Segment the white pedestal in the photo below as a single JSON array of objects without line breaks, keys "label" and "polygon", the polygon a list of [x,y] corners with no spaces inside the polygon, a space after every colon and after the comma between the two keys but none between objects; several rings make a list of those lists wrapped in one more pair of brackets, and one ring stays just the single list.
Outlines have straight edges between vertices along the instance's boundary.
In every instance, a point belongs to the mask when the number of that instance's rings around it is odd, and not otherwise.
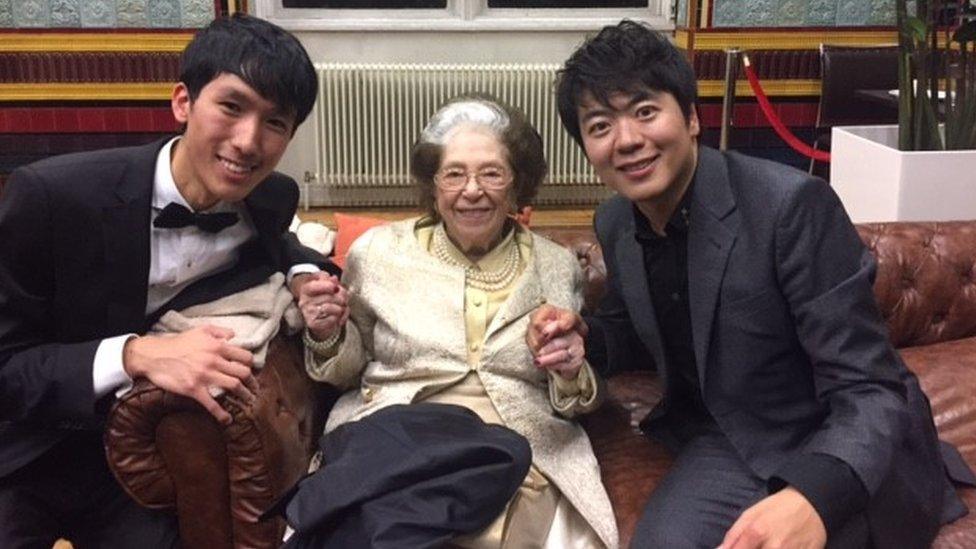
[{"label": "white pedestal", "polygon": [[854,223],[885,221],[936,221],[976,219],[976,150],[902,152],[897,149],[898,126],[853,126],[833,128],[831,143],[831,185],[837,193]]}]

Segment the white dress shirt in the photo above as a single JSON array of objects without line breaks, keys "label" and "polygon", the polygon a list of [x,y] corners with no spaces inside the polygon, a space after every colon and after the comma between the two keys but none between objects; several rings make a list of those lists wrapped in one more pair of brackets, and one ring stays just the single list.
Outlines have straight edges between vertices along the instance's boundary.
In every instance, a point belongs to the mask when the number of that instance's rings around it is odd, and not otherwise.
[{"label": "white dress shirt", "polygon": [[[232,267],[237,261],[241,246],[257,234],[245,204],[220,202],[204,212],[234,212],[238,214],[237,223],[215,234],[206,232],[193,225],[182,228],[163,228],[151,227],[149,247],[151,256],[148,283],[146,314],[151,314],[194,282]],[[125,334],[103,339],[96,351],[93,367],[94,392],[97,398],[114,389],[120,394],[131,387],[131,380],[123,369],[123,349],[126,342],[137,334]],[[177,137],[164,145],[157,156],[153,188],[151,222],[167,204],[174,202],[193,210],[177,188],[171,169],[171,151]],[[288,282],[297,273],[319,271],[318,267],[308,264],[292,266],[288,273]]]}]

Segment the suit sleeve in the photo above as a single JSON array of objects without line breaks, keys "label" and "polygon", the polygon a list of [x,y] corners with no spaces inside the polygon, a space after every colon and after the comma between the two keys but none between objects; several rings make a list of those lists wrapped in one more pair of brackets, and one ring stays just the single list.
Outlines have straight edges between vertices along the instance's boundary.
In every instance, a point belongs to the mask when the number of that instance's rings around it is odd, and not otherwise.
[{"label": "suit sleeve", "polygon": [[[567,380],[551,370],[547,371],[550,404],[555,412],[566,418],[571,418],[594,411],[602,404],[606,391],[603,379],[599,376],[588,362],[584,360],[576,378],[572,380]],[[583,301],[583,275],[580,267],[574,257],[567,258],[570,275],[571,292],[574,310],[579,310]]]},{"label": "suit sleeve", "polygon": [[[604,259],[607,268],[605,288],[606,292],[594,314],[584,317],[589,329],[585,344],[587,360],[599,374],[608,377],[620,372],[646,368],[648,353],[634,328],[621,292],[613,242],[615,236],[609,225],[600,218],[606,218],[598,214],[594,224],[596,233],[602,247]],[[637,357],[645,358],[638,362]]]},{"label": "suit sleeve", "polygon": [[100,340],[71,343],[57,342],[57,319],[53,318],[52,305],[56,290],[51,200],[44,180],[29,167],[14,171],[0,198],[0,420],[26,420],[52,422],[68,419],[77,420],[96,419],[92,372],[92,364]]},{"label": "suit sleeve", "polygon": [[278,228],[280,236],[280,256],[282,260],[281,271],[287,274],[291,267],[300,264],[311,264],[337,276],[341,274],[341,269],[320,253],[300,243],[296,235],[289,230],[289,226],[297,211],[299,196],[298,186],[292,179],[285,176],[280,176],[287,182],[286,187],[291,194],[288,204],[288,211],[280,218],[281,224]]},{"label": "suit sleeve", "polygon": [[[812,365],[816,395],[828,411],[821,425],[808,439],[803,454],[825,454],[839,460],[851,468],[869,494],[873,495],[883,479],[907,425],[906,388],[901,380],[904,368],[890,343],[874,297],[873,284],[876,267],[874,258],[863,245],[837,197],[825,183],[812,178],[804,181],[780,208],[775,245],[778,280],[795,322],[797,336]],[[788,478],[792,464],[787,464],[781,477]]]}]

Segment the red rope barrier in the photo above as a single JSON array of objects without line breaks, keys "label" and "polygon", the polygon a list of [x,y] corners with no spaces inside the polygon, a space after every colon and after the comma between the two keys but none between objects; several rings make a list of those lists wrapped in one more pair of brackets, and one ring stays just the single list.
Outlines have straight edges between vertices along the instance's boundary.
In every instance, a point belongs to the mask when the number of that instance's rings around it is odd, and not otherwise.
[{"label": "red rope barrier", "polygon": [[795,151],[817,161],[830,162],[830,153],[826,151],[820,151],[799,140],[783,123],[774,110],[761,86],[747,55],[743,55],[744,68],[750,85],[761,109],[777,134],[782,139]]}]

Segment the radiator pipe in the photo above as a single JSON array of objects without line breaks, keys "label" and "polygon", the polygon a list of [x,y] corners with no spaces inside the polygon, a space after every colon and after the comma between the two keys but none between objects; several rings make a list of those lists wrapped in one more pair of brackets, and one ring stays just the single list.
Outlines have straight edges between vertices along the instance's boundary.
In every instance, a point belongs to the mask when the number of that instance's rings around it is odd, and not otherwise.
[{"label": "radiator pipe", "polygon": [[736,83],[738,70],[739,60],[741,52],[740,48],[731,48],[725,50],[726,56],[726,61],[724,85],[724,92],[722,108],[721,129],[719,145],[719,149],[723,151],[727,150],[730,135],[732,127],[736,90]]}]

